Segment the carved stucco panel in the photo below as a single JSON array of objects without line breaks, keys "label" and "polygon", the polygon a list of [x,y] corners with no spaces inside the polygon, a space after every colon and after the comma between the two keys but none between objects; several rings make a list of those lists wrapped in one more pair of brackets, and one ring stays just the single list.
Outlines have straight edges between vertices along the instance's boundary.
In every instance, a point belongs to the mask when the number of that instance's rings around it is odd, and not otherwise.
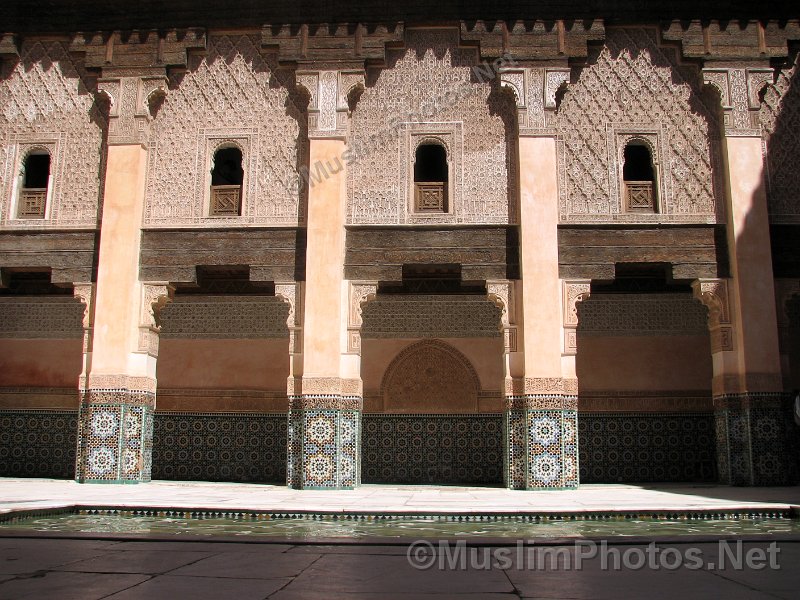
[{"label": "carved stucco panel", "polygon": [[[69,51],[63,41],[34,41],[22,43],[18,62],[11,67],[6,78],[0,82],[0,226],[17,228],[38,227],[96,227],[103,180],[101,176],[103,157],[102,144],[105,119],[95,103],[95,97],[91,92],[95,87],[95,81]],[[19,183],[19,171],[27,146],[43,143],[52,143],[56,138],[58,142],[51,157],[52,188],[49,199],[48,219],[12,219],[10,205],[14,189]]]},{"label": "carved stucco panel", "polygon": [[[608,29],[605,45],[596,50],[585,68],[579,71],[577,80],[569,86],[552,122],[559,134],[560,217],[562,222],[641,221],[715,222],[722,216],[716,200],[722,198],[719,137],[714,108],[702,93],[702,83],[696,68],[681,65],[672,49],[659,46],[655,29]],[[660,215],[624,214],[616,184],[620,171],[618,153],[610,153],[608,137],[615,128],[629,129],[632,124],[657,133],[663,182]]]},{"label": "carved stucco panel", "polygon": [[778,223],[800,223],[800,169],[796,168],[800,150],[800,54],[795,57],[795,61],[779,71],[774,85],[768,86],[764,94],[759,116],[764,141],[767,193],[771,221]]},{"label": "carved stucco panel", "polygon": [[431,123],[434,130],[446,124],[463,128],[463,145],[459,157],[463,167],[463,181],[451,213],[426,220],[447,223],[507,223],[513,220],[513,203],[508,200],[513,186],[516,159],[508,149],[514,146],[506,135],[506,125],[514,122],[516,109],[512,100],[496,92],[499,82],[475,83],[472,69],[478,60],[474,50],[460,48],[457,30],[412,30],[407,33],[406,49],[387,51],[387,68],[371,74],[352,117],[348,149],[353,157],[348,166],[348,222],[354,224],[387,223],[406,223],[415,220],[408,208],[403,179],[408,168],[407,146],[403,144],[403,132],[412,129],[424,134],[424,123]]},{"label": "carved stucco panel", "polygon": [[214,145],[225,141],[221,132],[230,131],[233,138],[245,138],[252,144],[245,159],[247,189],[243,215],[234,220],[236,225],[295,225],[304,221],[303,189],[297,187],[299,167],[307,163],[306,117],[297,105],[292,83],[285,71],[279,71],[275,57],[261,54],[258,41],[254,36],[232,34],[209,37],[207,55],[192,57],[186,72],[174,74],[170,80],[170,90],[153,123],[144,224],[148,226],[219,226],[219,219],[205,216],[206,194],[196,194],[210,184],[209,167]]}]

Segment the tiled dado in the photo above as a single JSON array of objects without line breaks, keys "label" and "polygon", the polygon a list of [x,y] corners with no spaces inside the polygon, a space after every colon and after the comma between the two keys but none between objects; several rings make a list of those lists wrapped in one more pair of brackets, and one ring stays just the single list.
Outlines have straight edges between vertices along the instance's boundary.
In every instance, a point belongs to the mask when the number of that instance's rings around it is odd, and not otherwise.
[{"label": "tiled dado", "polygon": [[156,412],[153,439],[153,466],[152,475],[154,479],[206,481],[257,482],[282,483],[286,481],[287,413],[256,414],[252,413],[214,413]]},{"label": "tiled dado", "polygon": [[93,389],[83,392],[78,419],[78,439],[75,475],[76,480],[82,482],[113,483],[127,483],[146,482],[151,480],[154,392],[117,389]]},{"label": "tiled dado", "polygon": [[291,397],[288,424],[287,484],[291,487],[301,489],[350,489],[360,485],[361,473],[359,454],[361,431],[361,408],[362,401],[360,397],[327,396]]},{"label": "tiled dado", "polygon": [[526,397],[508,399],[509,408],[505,411],[504,438],[506,447],[505,479],[507,487],[514,489],[553,489],[576,488],[579,482],[578,465],[578,431],[576,399],[560,396]]},{"label": "tiled dado", "polygon": [[581,411],[578,418],[580,446],[580,479],[582,483],[697,481],[716,481],[714,422],[712,411],[683,413],[663,412],[588,413]]},{"label": "tiled dado", "polygon": [[786,485],[798,482],[798,430],[792,419],[792,399],[790,395],[779,393],[751,393],[720,396],[714,399],[717,459],[720,482],[732,485]]},{"label": "tiled dado", "polygon": [[28,477],[73,478],[75,470],[75,457],[77,438],[78,410],[2,409],[0,413],[0,477]]},{"label": "tiled dado", "polygon": [[463,484],[495,485],[503,482],[502,414],[363,414],[362,475],[364,483]]}]

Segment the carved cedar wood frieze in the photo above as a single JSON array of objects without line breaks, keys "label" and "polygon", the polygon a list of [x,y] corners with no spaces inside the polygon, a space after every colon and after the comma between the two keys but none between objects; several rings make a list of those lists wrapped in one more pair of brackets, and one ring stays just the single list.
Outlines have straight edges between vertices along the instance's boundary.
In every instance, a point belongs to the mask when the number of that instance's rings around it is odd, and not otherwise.
[{"label": "carved cedar wood frieze", "polygon": [[[656,29],[608,28],[605,44],[590,54],[588,65],[577,74],[577,80],[569,86],[554,120],[560,138],[559,161],[561,222],[642,221],[648,220],[714,222],[719,218],[718,201],[722,196],[720,185],[719,127],[714,110],[702,92],[702,82],[696,68],[681,65],[674,50],[659,46]],[[623,145],[639,131],[641,138],[650,146],[659,165],[661,215],[623,214],[619,188]]]},{"label": "carved cedar wood frieze", "polygon": [[[191,56],[186,73],[173,73],[170,79],[170,89],[153,125],[144,226],[181,226],[296,225],[304,220],[304,208],[296,189],[297,169],[307,162],[305,119],[295,102],[292,83],[287,72],[277,70],[277,61],[273,55],[261,53],[259,36],[233,35],[209,36],[207,54]],[[223,146],[237,146],[243,151],[243,204],[241,217],[208,217],[204,206],[214,151]]]},{"label": "carved cedar wood frieze", "polygon": [[[5,66],[0,82],[0,219],[2,226],[18,228],[50,226],[59,227],[95,227],[98,219],[98,207],[102,188],[103,134],[105,119],[95,103],[93,78],[88,74],[81,61],[68,51],[68,42],[42,40],[22,43],[18,59]],[[18,185],[22,162],[29,151],[46,150],[51,156],[50,168],[52,187],[49,194],[48,219],[15,219],[16,214],[10,214],[13,188]]]}]

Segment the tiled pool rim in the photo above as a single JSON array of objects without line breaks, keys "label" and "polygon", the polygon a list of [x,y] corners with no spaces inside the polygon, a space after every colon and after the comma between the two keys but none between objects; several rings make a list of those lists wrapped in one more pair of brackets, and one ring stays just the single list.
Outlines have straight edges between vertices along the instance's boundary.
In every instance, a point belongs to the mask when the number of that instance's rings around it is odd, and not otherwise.
[{"label": "tiled pool rim", "polygon": [[531,523],[558,521],[689,520],[800,519],[800,506],[758,510],[752,508],[707,510],[565,511],[544,511],[512,513],[437,513],[426,511],[383,512],[379,511],[344,512],[340,511],[290,511],[224,510],[199,508],[98,506],[77,504],[59,507],[15,509],[0,514],[0,538],[33,538],[196,543],[214,543],[366,546],[407,546],[417,539],[453,543],[457,541],[472,546],[512,546],[521,542],[526,546],[562,546],[584,541],[605,542],[611,545],[645,545],[655,541],[659,544],[713,543],[722,540],[733,540],[746,542],[773,541],[800,543],[800,533],[749,533],[741,535],[726,533],[711,533],[659,536],[646,535],[530,537],[515,538],[490,536],[456,537],[446,535],[399,538],[378,536],[353,538],[335,537],[247,537],[228,535],[107,532],[52,532],[13,528],[13,523],[35,517],[52,517],[64,515],[117,515],[125,517],[178,517],[200,519],[228,518],[253,521],[286,520],[392,521],[419,520],[454,522],[508,522]]}]

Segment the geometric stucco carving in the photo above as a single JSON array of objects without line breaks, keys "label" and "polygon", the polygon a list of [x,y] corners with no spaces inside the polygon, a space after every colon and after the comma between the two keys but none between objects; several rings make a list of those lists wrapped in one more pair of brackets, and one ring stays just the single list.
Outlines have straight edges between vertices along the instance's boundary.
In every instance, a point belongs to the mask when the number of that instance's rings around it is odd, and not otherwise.
[{"label": "geometric stucco carving", "polygon": [[759,121],[760,94],[765,85],[772,82],[773,70],[767,67],[750,68],[738,67],[727,68],[723,67],[703,68],[703,81],[717,90],[723,113],[723,128],[726,136],[737,136],[760,137],[761,133]]},{"label": "geometric stucco carving", "polygon": [[376,298],[377,292],[377,282],[363,281],[350,281],[348,284],[347,353],[360,354],[361,350],[361,342],[364,332],[362,331],[363,319],[363,313],[365,306]]},{"label": "geometric stucco carving", "polygon": [[589,298],[591,291],[591,280],[562,280],[562,299],[563,319],[562,326],[564,334],[562,355],[568,356],[577,354],[577,341],[578,313],[577,304]]},{"label": "geometric stucco carving", "polygon": [[692,284],[694,297],[703,303],[708,309],[708,326],[711,339],[711,347],[712,353],[724,351],[732,351],[734,347],[734,339],[732,323],[730,298],[727,279],[697,279]]},{"label": "geometric stucco carving", "polygon": [[[191,55],[186,71],[173,73],[169,81],[169,92],[152,123],[144,225],[150,227],[174,227],[265,226],[296,225],[304,221],[303,189],[297,189],[298,169],[307,162],[306,119],[298,105],[298,94],[287,70],[278,68],[276,57],[261,52],[258,36],[230,34],[209,37],[206,55]],[[213,149],[227,145],[242,146],[242,142],[245,190],[240,217],[209,217],[206,205]]]},{"label": "geometric stucco carving", "polygon": [[775,223],[800,223],[800,171],[797,167],[798,150],[800,146],[800,53],[796,53],[793,61],[778,69],[775,83],[768,86],[763,95],[763,100],[759,114],[764,141],[767,195],[769,206],[770,220]]},{"label": "geometric stucco carving", "polygon": [[139,326],[139,336],[138,351],[146,353],[154,357],[158,357],[159,341],[159,335],[161,328],[160,312],[163,307],[173,299],[175,288],[167,282],[149,282],[141,284],[141,296]]},{"label": "geometric stucco carving", "polygon": [[298,70],[296,76],[298,86],[302,86],[309,96],[308,115],[309,136],[313,138],[335,137],[345,137],[350,109],[349,103],[351,96],[364,88],[364,71],[359,69],[345,71],[329,70],[316,71]]},{"label": "geometric stucco carving", "polygon": [[[476,49],[461,47],[458,28],[448,29],[406,30],[405,50],[387,49],[387,68],[371,73],[350,120],[347,178],[348,201],[347,218],[350,224],[402,224],[416,219],[407,202],[409,163],[413,163],[413,150],[404,132],[435,135],[442,132],[452,135],[457,147],[448,148],[448,163],[462,167],[451,173],[451,185],[457,185],[452,207],[444,214],[426,217],[426,222],[447,223],[512,223],[515,217],[510,211],[515,179],[514,134],[507,135],[507,127],[515,121],[516,106],[505,94],[498,93],[494,74],[482,73],[478,78],[475,69],[482,67]],[[464,133],[455,134],[454,126]]]},{"label": "geometric stucco carving", "polygon": [[303,282],[275,282],[275,296],[280,299],[288,305],[289,309],[286,319],[286,325],[289,335],[289,354],[302,354],[302,334],[303,312],[304,299],[303,298]]},{"label": "geometric stucco carving", "polygon": [[[721,197],[719,130],[715,109],[703,92],[698,69],[681,63],[674,49],[659,45],[658,30],[649,28],[607,28],[605,45],[591,53],[586,67],[576,71],[577,79],[570,84],[553,119],[559,138],[560,218],[562,222],[716,222],[721,216]],[[625,213],[618,185],[621,176],[622,144],[638,133],[644,134],[644,141],[653,146],[653,159],[662,166],[657,175],[659,185],[658,214]]]},{"label": "geometric stucco carving", "polygon": [[518,336],[516,310],[515,289],[515,285],[513,280],[499,280],[495,281],[487,281],[487,293],[488,299],[498,307],[501,311],[500,317],[504,343],[504,351],[507,353],[518,351]]},{"label": "geometric stucco carving", "polygon": [[534,135],[553,134],[552,123],[552,118],[557,106],[557,93],[569,83],[570,77],[570,69],[565,66],[541,67],[526,67],[518,66],[506,67],[501,70],[501,85],[512,92],[517,106],[517,119],[520,135],[532,134]]},{"label": "geometric stucco carving", "polygon": [[[102,146],[105,118],[95,103],[95,97],[91,92],[95,86],[95,81],[75,55],[68,52],[68,44],[60,41],[32,41],[22,42],[20,54],[5,67],[6,77],[0,81],[0,202],[0,226],[18,228],[58,227],[62,228],[95,227],[97,223],[99,200],[102,191]],[[17,219],[10,206],[25,155],[35,149],[46,149],[51,155],[51,189],[48,193],[47,219]]]},{"label": "geometric stucco carving", "polygon": [[481,388],[478,376],[468,359],[454,347],[436,340],[426,340],[411,345],[399,353],[386,369],[381,386],[381,392],[385,411],[403,413],[428,412],[433,407],[438,407],[437,412],[476,412],[478,408],[478,396]]}]

